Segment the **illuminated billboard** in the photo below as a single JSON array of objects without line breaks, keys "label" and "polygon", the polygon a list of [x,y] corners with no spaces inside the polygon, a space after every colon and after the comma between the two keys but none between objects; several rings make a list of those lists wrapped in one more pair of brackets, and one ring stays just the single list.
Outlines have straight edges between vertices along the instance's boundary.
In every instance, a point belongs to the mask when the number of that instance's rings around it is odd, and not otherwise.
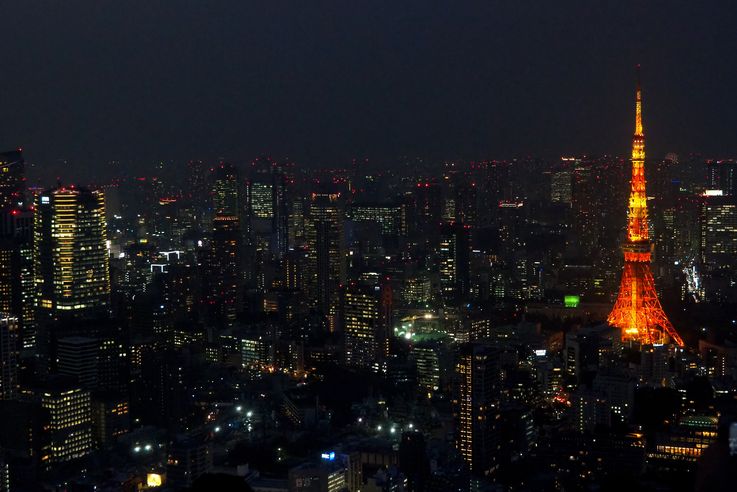
[{"label": "illuminated billboard", "polygon": [[564,296],[564,306],[567,308],[577,308],[580,302],[580,296],[576,295],[568,295]]}]

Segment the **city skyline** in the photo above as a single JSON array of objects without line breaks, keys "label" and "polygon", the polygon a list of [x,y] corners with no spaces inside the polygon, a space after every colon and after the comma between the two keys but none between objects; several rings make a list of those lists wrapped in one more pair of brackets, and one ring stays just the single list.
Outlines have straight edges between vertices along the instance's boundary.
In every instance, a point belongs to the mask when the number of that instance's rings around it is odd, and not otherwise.
[{"label": "city skyline", "polygon": [[[91,188],[70,183],[39,189],[29,185],[22,149],[0,153],[0,483],[6,490],[40,491],[66,484],[115,492],[128,486],[172,492],[220,489],[291,492],[472,492],[507,487],[529,492],[575,488],[581,481],[591,486],[653,485],[684,492],[699,483],[707,468],[733,451],[720,443],[737,421],[732,395],[737,391],[737,356],[733,314],[737,299],[734,264],[737,259],[737,161],[646,159],[643,114],[651,115],[637,77],[631,158],[587,156],[431,165],[411,161],[397,169],[381,170],[362,162],[343,168],[312,168],[263,156],[245,164],[191,160],[181,167],[158,165],[155,176],[135,176],[120,170],[112,181]],[[116,479],[86,467],[99,460],[115,460]]]},{"label": "city skyline", "polygon": [[737,473],[737,157],[733,43],[731,10],[682,2],[554,2],[536,8],[493,0],[458,4],[413,0],[399,5],[376,2],[217,2],[152,0],[111,3],[73,0],[60,4],[12,6],[0,52],[19,62],[0,99],[8,115],[0,120],[0,492],[708,492],[734,489]]}]

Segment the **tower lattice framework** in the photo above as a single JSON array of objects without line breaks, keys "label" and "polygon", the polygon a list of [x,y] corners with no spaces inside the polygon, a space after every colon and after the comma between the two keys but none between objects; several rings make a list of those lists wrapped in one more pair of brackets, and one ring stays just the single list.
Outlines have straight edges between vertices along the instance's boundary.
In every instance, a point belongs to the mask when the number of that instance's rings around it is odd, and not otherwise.
[{"label": "tower lattice framework", "polygon": [[651,248],[647,212],[646,181],[644,171],[645,156],[642,117],[642,93],[639,78],[639,65],[636,95],[636,117],[632,148],[632,173],[628,212],[627,240],[622,247],[624,255],[624,265],[618,297],[612,310],[608,317],[608,322],[621,330],[622,339],[626,341],[636,341],[642,344],[667,343],[669,340],[681,346],[685,345],[668,319],[658,299],[653,277],[650,267],[651,259]]}]

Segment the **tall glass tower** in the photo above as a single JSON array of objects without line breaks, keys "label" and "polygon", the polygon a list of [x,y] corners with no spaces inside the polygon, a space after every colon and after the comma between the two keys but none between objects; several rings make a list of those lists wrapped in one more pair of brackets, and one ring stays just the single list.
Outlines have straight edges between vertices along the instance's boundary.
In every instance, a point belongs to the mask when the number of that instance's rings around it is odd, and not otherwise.
[{"label": "tall glass tower", "polygon": [[105,201],[103,192],[69,186],[47,190],[37,196],[35,206],[36,211],[34,225],[34,278],[37,295],[36,303],[40,310],[50,312],[53,317],[64,312],[79,314],[107,309],[110,301],[110,283],[105,214]]}]

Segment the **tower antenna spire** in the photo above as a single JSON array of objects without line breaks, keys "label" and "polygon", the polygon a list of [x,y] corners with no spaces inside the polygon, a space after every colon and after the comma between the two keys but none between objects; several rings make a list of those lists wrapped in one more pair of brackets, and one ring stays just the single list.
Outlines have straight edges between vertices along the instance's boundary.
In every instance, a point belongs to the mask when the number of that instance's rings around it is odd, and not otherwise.
[{"label": "tower antenna spire", "polygon": [[635,132],[635,136],[643,136],[642,113],[642,100],[641,77],[641,73],[640,64],[636,64],[636,115]]}]

